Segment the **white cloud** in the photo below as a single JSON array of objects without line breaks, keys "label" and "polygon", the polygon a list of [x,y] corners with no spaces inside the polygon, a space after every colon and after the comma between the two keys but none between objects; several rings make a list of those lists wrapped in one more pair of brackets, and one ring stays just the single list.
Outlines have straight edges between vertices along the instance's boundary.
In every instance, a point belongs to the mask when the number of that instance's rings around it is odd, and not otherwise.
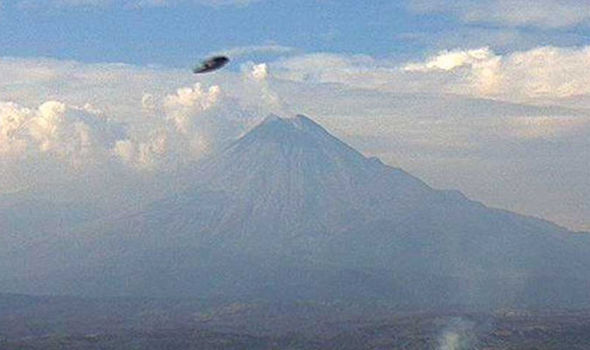
[{"label": "white cloud", "polygon": [[268,54],[279,55],[292,54],[298,50],[292,47],[279,45],[275,44],[270,44],[266,45],[257,45],[237,47],[232,48],[227,50],[223,50],[220,52],[213,52],[209,55],[221,54],[226,55],[232,58],[237,58],[250,55],[261,54]]},{"label": "white cloud", "polygon": [[531,26],[549,28],[558,28],[569,27],[581,24],[587,24],[590,19],[590,2],[575,0],[479,0],[458,0],[454,1],[436,0],[410,0],[410,9],[420,13],[451,13],[458,17],[465,22],[482,23],[490,23],[516,27],[523,26]]},{"label": "white cloud", "polygon": [[404,67],[404,70],[409,71],[427,72],[434,70],[450,71],[450,70],[467,65],[475,65],[481,62],[485,62],[495,57],[489,48],[480,48],[482,49],[468,50],[444,51],[431,58],[426,63],[413,64],[409,64]]},{"label": "white cloud", "polygon": [[129,139],[117,141],[113,152],[127,164],[142,170],[155,170],[161,163],[165,159],[168,148],[168,137],[164,132],[160,132],[153,136],[146,142],[135,142]]},{"label": "white cloud", "polygon": [[261,107],[272,93],[265,82],[267,72],[264,65],[256,65],[256,72],[245,72],[241,75],[220,73],[214,76],[230,91],[231,96],[225,96],[220,85],[208,81],[206,76],[197,84],[190,73],[171,70],[148,69],[124,65],[100,64],[95,65],[47,60],[0,59],[0,94],[8,100],[0,103],[0,154],[3,164],[10,160],[10,167],[23,166],[30,159],[42,160],[45,167],[69,167],[74,171],[83,171],[88,164],[113,167],[119,165],[140,170],[158,171],[164,168],[171,171],[195,162],[210,152],[233,140],[263,117],[268,108]]},{"label": "white cloud", "polygon": [[[381,156],[388,163],[401,166],[437,187],[459,188],[473,197],[495,205],[558,220],[562,223],[583,227],[590,212],[576,203],[590,195],[587,181],[590,132],[589,112],[570,103],[579,94],[589,94],[588,48],[544,48],[500,55],[489,49],[447,50],[418,62],[405,63],[362,56],[350,56],[325,53],[295,56],[261,64],[245,63],[239,73],[223,70],[211,75],[195,76],[186,71],[112,64],[86,64],[43,59],[36,60],[0,59],[0,95],[6,102],[0,104],[0,193],[48,182],[70,184],[74,178],[84,183],[76,194],[87,193],[92,198],[106,189],[139,188],[134,194],[118,195],[128,202],[143,195],[139,187],[157,191],[173,191],[172,187],[193,183],[191,167],[210,152],[232,141],[271,112],[280,114],[305,113],[319,121],[338,136],[369,155]],[[572,108],[539,106],[539,101],[549,101]]]},{"label": "white cloud", "polygon": [[280,61],[273,65],[277,77],[295,81],[313,83],[337,83],[352,87],[394,92],[437,93],[443,92],[476,97],[494,98],[517,102],[529,101],[540,98],[562,98],[570,96],[590,94],[590,47],[571,48],[541,47],[530,50],[500,55],[485,47],[471,50],[445,50],[421,62],[413,62],[402,64],[383,60],[379,61],[367,56],[354,56],[323,54],[313,54],[300,56]]},{"label": "white cloud", "polygon": [[505,52],[524,51],[543,46],[575,47],[587,44],[587,37],[583,35],[583,31],[571,30],[547,30],[543,28],[526,28],[491,25],[460,25],[440,29],[435,32],[429,31],[418,31],[402,32],[396,35],[396,39],[414,47],[427,47],[430,52],[446,50],[450,48],[477,48],[485,45],[497,51]]},{"label": "white cloud", "polygon": [[39,155],[44,155],[69,164],[75,168],[82,167],[89,162],[103,160],[107,156],[109,147],[114,143],[117,136],[123,133],[116,124],[110,123],[100,112],[88,105],[82,107],[72,106],[56,101],[49,101],[44,103],[35,110],[25,108],[13,103],[0,103],[0,154],[13,159],[35,157]]},{"label": "white cloud", "polygon": [[590,47],[572,48],[542,47],[522,52],[515,52],[504,56],[496,55],[488,49],[446,52],[442,52],[423,63],[417,63],[409,64],[404,67],[404,71],[439,74],[444,74],[450,83],[443,87],[449,92],[479,96],[497,97],[509,100],[520,101],[533,98],[559,98],[578,95],[590,94],[590,86],[588,82],[590,78]]},{"label": "white cloud", "polygon": [[[123,162],[138,169],[155,171],[163,169],[172,170],[193,163],[232,141],[252,125],[253,121],[258,121],[264,117],[253,109],[243,106],[232,97],[225,96],[219,85],[204,86],[196,82],[193,86],[180,88],[174,93],[165,95],[159,98],[149,94],[144,95],[141,102],[145,117],[144,122],[149,125],[149,129],[137,122],[130,126],[129,139],[117,141],[114,152]],[[264,94],[264,91],[255,91],[254,94]]]},{"label": "white cloud", "polygon": [[583,109],[551,107],[547,104],[575,106],[568,101],[578,101],[577,96],[590,96],[588,47],[572,48],[543,47],[531,50],[500,55],[487,48],[468,50],[445,50],[420,62],[401,63],[357,56],[314,54],[286,59],[270,65],[274,75],[299,86],[295,88],[287,84],[279,91],[286,101],[317,118],[330,129],[366,153],[382,157],[387,163],[399,165],[437,187],[461,189],[472,197],[493,205],[532,215],[542,216],[572,227],[588,229],[589,207],[580,204],[590,193],[586,173],[590,172],[590,152],[590,113]]},{"label": "white cloud", "polygon": [[214,106],[218,101],[221,90],[218,86],[212,86],[206,91],[203,90],[200,83],[197,83],[192,87],[178,89],[176,94],[167,96],[164,101],[164,107],[167,116],[173,120],[178,131],[184,134],[191,133],[192,119],[198,114],[208,110]]},{"label": "white cloud", "polygon": [[359,88],[377,89],[388,86],[392,87],[397,85],[396,76],[399,76],[399,70],[396,62],[380,61],[366,55],[343,55],[324,53],[317,53],[313,54],[302,55],[282,60],[272,65],[274,75],[279,78],[312,84],[325,83],[337,83]]}]

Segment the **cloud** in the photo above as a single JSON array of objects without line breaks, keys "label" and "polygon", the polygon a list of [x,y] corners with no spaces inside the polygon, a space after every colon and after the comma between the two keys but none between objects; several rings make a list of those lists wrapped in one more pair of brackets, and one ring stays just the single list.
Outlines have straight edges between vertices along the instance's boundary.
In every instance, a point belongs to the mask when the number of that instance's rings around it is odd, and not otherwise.
[{"label": "cloud", "polygon": [[45,59],[0,59],[0,95],[4,101],[0,105],[0,193],[26,188],[57,188],[55,184],[74,189],[72,196],[105,197],[106,207],[149,200],[145,191],[166,195],[195,182],[194,166],[203,158],[238,138],[269,113],[282,115],[307,114],[367,155],[380,157],[389,164],[400,166],[438,188],[458,188],[474,198],[493,205],[553,219],[567,225],[583,228],[590,214],[584,203],[590,192],[587,181],[590,132],[590,119],[584,94],[588,97],[587,47],[564,48],[544,47],[501,55],[488,48],[446,50],[414,62],[402,62],[363,55],[343,55],[324,53],[291,56],[264,63],[246,62],[238,73],[227,70],[197,77],[183,70],[115,64],[93,64]]},{"label": "cloud", "polygon": [[217,104],[221,90],[218,86],[212,86],[206,91],[203,90],[200,83],[196,83],[194,87],[190,87],[178,89],[176,94],[172,95],[168,95],[164,101],[164,108],[168,117],[173,120],[178,131],[184,134],[191,133],[192,120],[196,115],[208,110]]},{"label": "cloud", "polygon": [[88,105],[82,107],[72,106],[56,101],[47,101],[34,110],[22,107],[13,103],[0,102],[0,155],[14,159],[18,157],[26,158],[41,155],[54,158],[58,161],[69,163],[74,167],[80,167],[92,160],[107,157],[108,149],[123,132],[117,124],[112,124],[97,110]]},{"label": "cloud", "polygon": [[467,50],[444,50],[420,62],[399,63],[385,60],[377,60],[368,56],[356,56],[325,54],[309,54],[282,60],[273,65],[276,77],[294,81],[313,83],[336,83],[351,87],[403,93],[438,93],[442,92],[477,97],[494,98],[517,102],[529,101],[541,98],[562,98],[570,96],[590,94],[590,47],[559,48],[550,46],[500,55],[486,47]]},{"label": "cloud", "polygon": [[113,158],[111,151],[117,141],[125,138],[125,128],[119,123],[110,119],[100,111],[91,105],[78,106],[52,100],[31,108],[11,102],[0,102],[0,193],[8,193],[23,189],[48,191],[60,186],[78,181],[85,182],[85,186],[75,188],[78,198],[105,185],[105,178],[90,190],[88,185],[89,179],[107,169],[116,170],[111,165]]},{"label": "cloud", "polygon": [[494,55],[489,48],[480,48],[482,49],[468,50],[444,51],[426,61],[428,62],[417,64],[409,64],[404,67],[404,71],[411,71],[426,72],[436,70],[448,71],[467,65],[473,65],[490,60]]},{"label": "cloud", "polygon": [[[129,126],[129,139],[121,140],[116,143],[114,152],[124,163],[140,170],[158,171],[162,169],[172,170],[181,168],[197,161],[234,140],[257,121],[261,120],[264,116],[248,106],[241,105],[234,97],[225,96],[219,84],[205,87],[200,83],[196,83],[192,86],[180,88],[174,93],[159,98],[147,93],[142,99],[142,105],[145,115],[145,122],[151,127],[147,130],[144,125],[137,124]],[[264,91],[256,91],[255,94],[264,94]]]},{"label": "cloud", "polygon": [[[588,228],[587,220],[590,210],[584,203],[584,197],[590,195],[590,188],[584,174],[589,171],[590,153],[583,151],[590,147],[590,114],[582,97],[590,95],[588,47],[563,48],[542,47],[500,55],[488,48],[444,50],[421,61],[404,63],[361,56],[314,54],[293,57],[269,64],[274,76],[295,85],[286,84],[278,91],[286,102],[313,116],[329,129],[366,154],[379,156],[388,163],[398,165],[439,188],[459,188],[471,197],[492,205],[531,215],[542,216],[571,227]],[[568,188],[574,183],[579,192],[575,193]]]},{"label": "cloud", "polygon": [[395,86],[396,75],[399,75],[399,70],[396,66],[397,62],[379,61],[367,55],[342,55],[327,53],[315,53],[303,55],[281,60],[272,65],[273,73],[277,78],[312,84],[327,83],[337,83],[359,88],[377,89],[383,86]]},{"label": "cloud", "polygon": [[449,13],[468,23],[489,23],[513,27],[525,27],[530,26],[546,28],[561,28],[587,24],[590,19],[590,4],[584,1],[572,0],[480,0],[476,1],[470,0],[447,1],[441,0],[410,0],[409,5],[410,9],[419,13]]},{"label": "cloud", "polygon": [[270,44],[266,45],[257,45],[236,47],[218,52],[213,52],[209,55],[222,54],[228,56],[231,58],[239,58],[245,56],[261,54],[268,55],[280,55],[291,54],[297,51],[297,49],[292,47],[279,45],[275,44]]},{"label": "cloud", "polygon": [[520,101],[533,98],[559,98],[578,95],[590,94],[589,74],[590,58],[590,47],[574,48],[542,47],[522,52],[516,52],[503,56],[495,54],[488,49],[446,51],[438,54],[421,63],[408,64],[404,67],[404,71],[438,74],[446,75],[449,83],[444,88],[450,92],[463,94],[468,93],[470,89],[474,89],[472,94],[479,96],[499,97],[504,99]]},{"label": "cloud", "polygon": [[518,51],[526,51],[543,46],[568,47],[581,47],[587,44],[587,38],[581,30],[548,30],[541,28],[525,28],[488,25],[460,25],[447,28],[441,28],[435,32],[426,30],[418,31],[403,32],[396,35],[396,39],[412,47],[428,48],[429,53],[447,50],[451,48],[479,48],[485,45],[497,52],[508,53]]},{"label": "cloud", "polygon": [[145,95],[142,101],[144,105],[152,105],[152,112],[155,108],[163,114],[154,116],[156,120],[152,122],[154,129],[147,135],[138,134],[136,141],[126,140],[117,143],[115,153],[128,163],[141,169],[152,169],[164,163],[168,166],[179,166],[171,163],[171,158],[185,162],[196,161],[209,152],[210,144],[218,140],[209,139],[214,136],[209,134],[202,127],[201,120],[208,117],[206,112],[216,107],[221,103],[220,98],[221,91],[217,84],[204,90],[199,82],[193,86],[189,87],[179,88],[175,94],[168,95],[161,101],[153,101],[152,95]]},{"label": "cloud", "polygon": [[226,95],[220,84],[208,82],[206,77],[199,83],[190,83],[192,75],[172,70],[165,71],[117,64],[86,65],[81,63],[43,60],[0,59],[0,72],[7,73],[0,76],[0,93],[10,100],[0,101],[0,161],[8,168],[20,168],[23,173],[36,171],[33,163],[41,161],[44,167],[56,169],[65,167],[81,174],[90,167],[103,166],[118,171],[124,169],[155,172],[163,170],[172,171],[188,166],[242,134],[265,116],[269,99],[276,98],[265,81],[269,75],[265,64],[252,66],[241,74],[217,75],[230,95]]}]

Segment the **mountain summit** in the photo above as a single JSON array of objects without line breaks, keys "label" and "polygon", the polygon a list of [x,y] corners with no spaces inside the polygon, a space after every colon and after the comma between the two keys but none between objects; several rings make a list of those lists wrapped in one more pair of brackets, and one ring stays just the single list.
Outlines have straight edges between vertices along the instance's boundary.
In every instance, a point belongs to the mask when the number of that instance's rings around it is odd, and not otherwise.
[{"label": "mountain summit", "polygon": [[232,201],[224,210],[227,217],[236,224],[233,228],[223,227],[218,230],[227,235],[238,231],[267,232],[262,226],[272,227],[273,235],[312,236],[316,234],[340,231],[360,220],[364,221],[379,214],[392,215],[391,209],[398,212],[402,209],[392,203],[385,214],[381,203],[395,199],[405,207],[410,205],[417,197],[424,196],[431,191],[424,183],[400,170],[388,167],[374,159],[369,159],[333,136],[320,126],[305,116],[286,119],[271,115],[262,123],[219,155],[205,164],[199,177],[203,179],[203,188],[231,193]]},{"label": "mountain summit", "polygon": [[42,275],[7,281],[16,287],[10,291],[96,295],[188,296],[267,299],[272,300],[312,299],[379,300],[401,305],[467,305],[483,307],[545,305],[587,305],[588,297],[590,258],[587,254],[588,239],[547,222],[488,207],[468,199],[458,192],[436,190],[400,169],[390,167],[373,158],[367,158],[329,133],[309,118],[301,116],[289,119],[272,116],[231,145],[203,163],[190,190],[154,203],[133,215],[102,220],[79,230],[68,239],[45,248],[50,251],[42,261],[31,259],[47,268]]}]

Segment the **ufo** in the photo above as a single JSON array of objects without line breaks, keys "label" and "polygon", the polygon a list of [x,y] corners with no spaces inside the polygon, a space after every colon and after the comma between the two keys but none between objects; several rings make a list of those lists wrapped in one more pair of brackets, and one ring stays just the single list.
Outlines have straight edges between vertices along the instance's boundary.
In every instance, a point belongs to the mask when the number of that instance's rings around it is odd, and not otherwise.
[{"label": "ufo", "polygon": [[214,71],[223,67],[229,62],[229,58],[225,56],[214,56],[204,61],[193,69],[193,73],[198,74],[210,72]]}]

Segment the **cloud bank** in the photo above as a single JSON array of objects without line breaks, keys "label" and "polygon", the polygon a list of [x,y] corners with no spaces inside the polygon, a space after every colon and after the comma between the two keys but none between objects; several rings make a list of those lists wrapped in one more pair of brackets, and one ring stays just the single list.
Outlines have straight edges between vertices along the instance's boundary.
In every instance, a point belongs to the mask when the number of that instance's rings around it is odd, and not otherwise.
[{"label": "cloud bank", "polygon": [[[590,103],[589,48],[543,47],[501,55],[488,48],[446,50],[413,62],[400,62],[363,55],[342,55],[326,53],[298,55],[264,63],[245,63],[239,73],[225,70],[209,75],[196,77],[185,71],[114,64],[91,64],[43,59],[0,59],[0,193],[12,193],[19,189],[58,183],[71,184],[72,179],[84,179],[85,193],[103,193],[105,188],[127,188],[141,179],[146,186],[172,192],[169,183],[191,183],[191,169],[203,158],[239,137],[271,112],[286,116],[297,113],[306,113],[367,155],[380,157],[389,164],[400,166],[439,188],[458,188],[475,199],[523,213],[539,215],[573,227],[587,228],[590,161]],[[85,179],[96,177],[92,185]]]},{"label": "cloud bank", "polygon": [[[581,219],[590,214],[584,196],[590,195],[590,183],[584,179],[590,157],[590,120],[589,47],[558,48],[548,46],[501,55],[488,48],[445,50],[419,61],[397,62],[364,56],[337,55],[324,53],[304,55],[282,60],[271,66],[276,77],[306,86],[309,91],[280,94],[297,100],[294,105],[305,106],[307,113],[317,116],[322,123],[365,153],[379,156],[390,164],[398,164],[437,187],[459,188],[473,198],[478,198],[489,204],[528,214],[542,216],[573,227],[588,229],[587,219]],[[577,194],[566,187],[564,183],[576,184]],[[526,204],[521,198],[531,199]]]},{"label": "cloud bank", "polygon": [[353,87],[396,92],[443,92],[477,97],[492,98],[518,102],[539,98],[561,98],[571,96],[590,94],[590,69],[590,47],[573,48],[541,47],[526,51],[518,51],[503,55],[496,54],[489,47],[467,50],[458,49],[442,51],[422,62],[413,62],[402,64],[374,59],[368,56],[350,56],[327,54],[310,54],[284,60],[277,67],[277,76],[290,80],[315,83],[338,83]]}]

